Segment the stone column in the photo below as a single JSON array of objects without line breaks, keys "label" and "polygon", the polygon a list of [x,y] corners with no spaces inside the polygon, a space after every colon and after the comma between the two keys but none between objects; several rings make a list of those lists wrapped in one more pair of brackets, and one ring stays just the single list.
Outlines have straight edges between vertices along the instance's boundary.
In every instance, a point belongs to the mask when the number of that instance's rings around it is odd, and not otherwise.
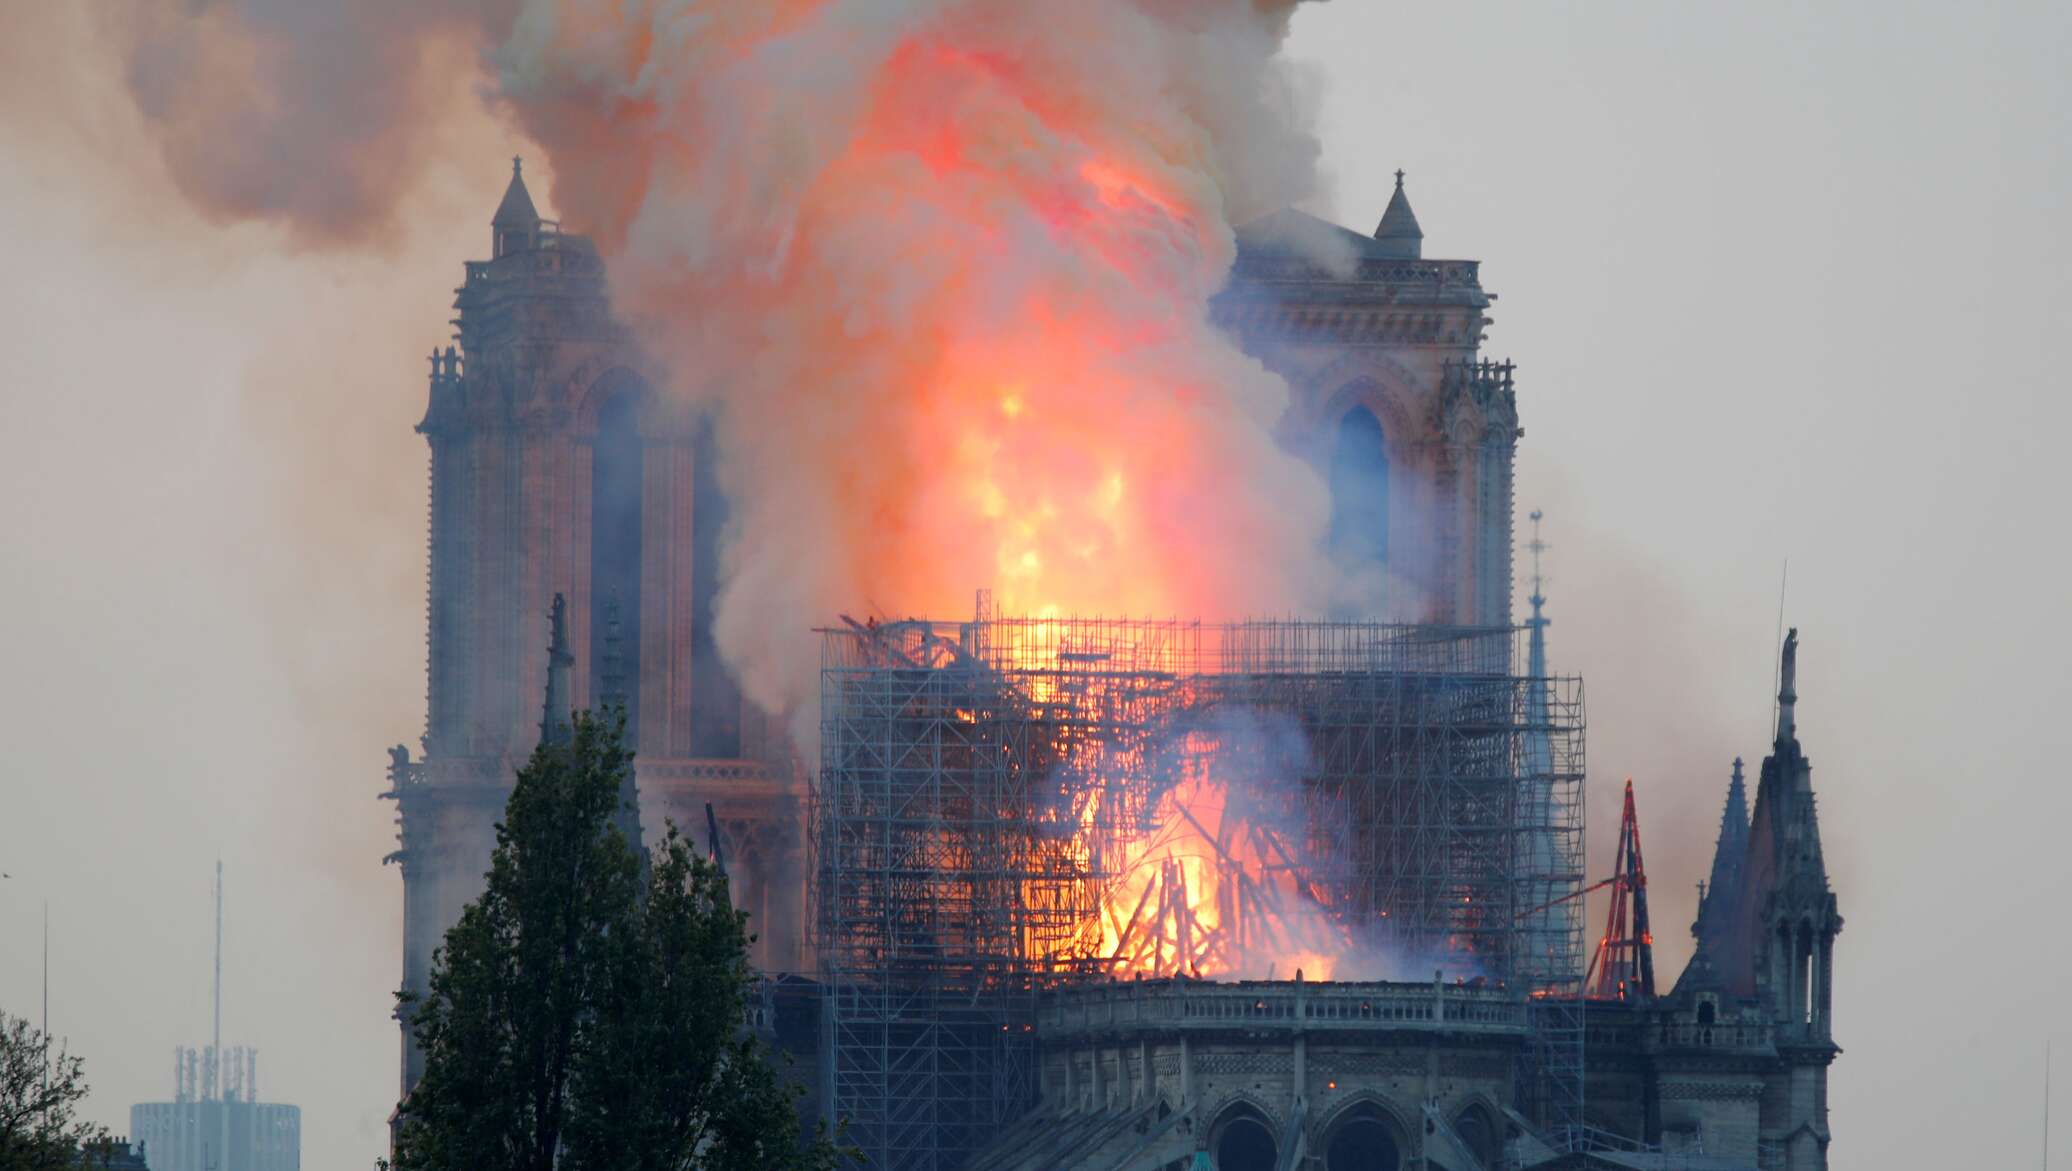
[{"label": "stone column", "polygon": [[1768,932],[1768,948],[1770,955],[1770,996],[1775,1007],[1780,1024],[1789,1020],[1788,1006],[1790,1001],[1789,957],[1791,942],[1787,934],[1782,934],[1773,927]]},{"label": "stone column", "polygon": [[1818,1015],[1818,1035],[1822,1040],[1832,1039],[1832,970],[1834,939],[1832,929],[1821,934],[1818,946],[1819,961],[1821,977],[1819,986]]},{"label": "stone column", "polygon": [[1304,983],[1298,969],[1294,992],[1294,1023],[1296,1032],[1293,1049],[1293,1089],[1294,1097],[1298,1102],[1306,1098],[1306,1062],[1307,1050],[1305,1028],[1305,994]]}]

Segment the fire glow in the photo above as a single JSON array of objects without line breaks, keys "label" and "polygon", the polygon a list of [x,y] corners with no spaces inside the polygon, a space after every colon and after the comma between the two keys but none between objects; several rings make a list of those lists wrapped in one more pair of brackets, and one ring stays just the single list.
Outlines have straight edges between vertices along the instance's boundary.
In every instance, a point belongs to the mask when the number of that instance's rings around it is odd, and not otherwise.
[{"label": "fire glow", "polygon": [[1327,917],[1298,849],[1259,815],[1250,786],[1236,786],[1217,776],[1218,744],[1197,733],[1183,758],[1190,763],[1180,781],[1161,796],[1153,816],[1156,831],[1126,846],[1118,877],[1103,894],[1101,957],[1115,975],[1270,978],[1330,979],[1338,959],[1352,949],[1348,932]]},{"label": "fire glow", "polygon": [[799,619],[865,606],[884,617],[960,609],[975,587],[991,587],[1003,614],[1185,614],[1216,618],[1312,610],[1329,572],[1320,552],[1327,498],[1317,473],[1276,441],[1289,389],[1209,324],[1208,305],[1233,263],[1232,222],[1293,202],[1312,187],[1315,145],[1288,103],[1277,51],[1292,1],[947,0],[904,6],[535,3],[498,59],[513,108],[554,157],[554,198],[565,219],[595,234],[610,263],[614,302],[687,397],[718,420],[723,482],[734,505],[714,633],[751,695],[768,710],[810,716],[818,663]]},{"label": "fire glow", "polygon": [[[866,606],[882,619],[960,609],[975,587],[990,587],[1001,613],[1040,618],[1118,613],[1223,618],[1314,610],[1328,586],[1322,480],[1277,440],[1290,390],[1209,323],[1208,307],[1234,261],[1233,222],[1297,201],[1311,189],[1315,144],[1295,116],[1276,54],[1295,0],[944,0],[908,5],[531,3],[500,58],[505,90],[528,129],[552,152],[560,212],[595,235],[609,262],[614,302],[689,401],[716,419],[721,481],[732,503],[713,631],[748,693],[766,709],[787,714],[811,758],[820,665],[801,618]],[[1331,943],[1305,915],[1288,848],[1240,810],[1229,780],[1198,772],[1163,791],[1153,822],[1118,837],[1127,857],[1089,858],[1090,869],[1120,878],[1104,898],[1099,961],[1117,973],[1237,974],[1254,958],[1322,974]]]}]

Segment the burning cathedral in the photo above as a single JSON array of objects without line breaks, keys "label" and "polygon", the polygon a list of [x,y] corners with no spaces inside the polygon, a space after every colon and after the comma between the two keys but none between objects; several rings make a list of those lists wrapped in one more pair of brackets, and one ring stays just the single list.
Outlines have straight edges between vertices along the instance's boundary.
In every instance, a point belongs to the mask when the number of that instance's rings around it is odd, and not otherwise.
[{"label": "burning cathedral", "polygon": [[[589,241],[540,216],[516,167],[492,222],[491,259],[469,263],[455,302],[456,343],[432,354],[423,434],[431,448],[428,714],[419,754],[391,750],[405,900],[404,987],[421,991],[442,934],[479,890],[511,779],[539,736],[539,696],[571,706],[624,703],[644,825],[708,826],[759,934],[767,1027],[871,1171],[1697,1168],[1825,1169],[1836,900],[1824,872],[1809,763],[1796,733],[1796,633],[1783,648],[1777,731],[1751,795],[1736,761],[1686,971],[1657,983],[1631,801],[1614,875],[1598,883],[1584,865],[1582,683],[1548,670],[1541,596],[1514,622],[1513,454],[1521,434],[1512,365],[1482,358],[1492,302],[1475,261],[1427,259],[1402,179],[1371,235],[1286,210],[1239,228],[1236,268],[1214,305],[1216,324],[1293,389],[1280,435],[1330,486],[1332,555],[1379,583],[1365,613],[1242,623],[1044,618],[997,613],[982,592],[969,614],[900,619],[799,615],[823,628],[817,759],[801,760],[783,726],[743,698],[712,638],[725,504],[706,422],[672,399],[608,306],[603,264]],[[1610,887],[1615,926],[1586,948],[1582,898]],[[569,601],[550,657],[541,621],[559,595]],[[420,1073],[404,1020],[402,1084]]]}]

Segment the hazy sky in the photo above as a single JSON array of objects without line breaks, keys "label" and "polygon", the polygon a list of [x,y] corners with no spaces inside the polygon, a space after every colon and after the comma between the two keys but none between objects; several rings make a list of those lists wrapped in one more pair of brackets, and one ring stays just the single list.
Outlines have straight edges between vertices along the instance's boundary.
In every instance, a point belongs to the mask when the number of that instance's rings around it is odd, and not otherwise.
[{"label": "hazy sky", "polygon": [[[2059,363],[2072,305],[2066,205],[2072,198],[2072,19],[2065,5],[1416,5],[1338,0],[1300,16],[1292,52],[1313,67],[1336,219],[1370,229],[1401,165],[1432,256],[1478,257],[1499,301],[1489,352],[1520,362],[1520,511],[1547,511],[1555,664],[1587,679],[1594,870],[1605,865],[1622,778],[1636,778],[1664,971],[1679,971],[1732,757],[1764,754],[1780,565],[1791,559],[1786,621],[1801,628],[1800,718],[1846,930],[1838,943],[1832,1157],[1836,1168],[2035,1165],[2044,1039],[2072,1035],[2063,982],[2072,803],[2058,751],[2069,710],[2062,435],[2072,416]],[[0,709],[10,750],[1,778],[0,1009],[36,1015],[40,913],[51,906],[51,1023],[89,1063],[92,1117],[124,1131],[129,1103],[170,1095],[173,1046],[207,1041],[210,879],[216,857],[229,872],[225,1042],[258,1045],[262,1096],[303,1106],[305,1166],[364,1169],[384,1148],[398,1043],[386,1016],[399,971],[400,895],[380,751],[421,728],[423,677],[424,352],[441,342],[461,260],[482,256],[510,154],[528,149],[455,82],[437,165],[410,182],[396,235],[369,252],[298,253],[272,229],[205,224],[174,193],[108,59],[70,5],[12,5],[0,20],[0,387],[8,411],[0,436]]]}]

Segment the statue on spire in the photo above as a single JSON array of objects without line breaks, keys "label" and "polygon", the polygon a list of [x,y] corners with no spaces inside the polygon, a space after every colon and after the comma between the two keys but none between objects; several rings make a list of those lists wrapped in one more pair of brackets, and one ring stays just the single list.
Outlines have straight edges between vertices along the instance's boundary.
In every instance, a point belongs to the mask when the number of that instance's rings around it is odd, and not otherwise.
[{"label": "statue on spire", "polygon": [[1779,714],[1777,736],[1779,742],[1795,739],[1795,708],[1796,694],[1795,685],[1796,667],[1797,632],[1795,627],[1790,629],[1782,647],[1780,662],[1780,689],[1778,694]]}]

